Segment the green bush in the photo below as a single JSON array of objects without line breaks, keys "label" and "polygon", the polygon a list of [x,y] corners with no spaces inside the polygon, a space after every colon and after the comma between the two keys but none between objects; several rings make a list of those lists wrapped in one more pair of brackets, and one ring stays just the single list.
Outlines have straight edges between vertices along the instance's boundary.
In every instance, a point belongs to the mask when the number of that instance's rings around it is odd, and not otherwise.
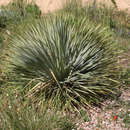
[{"label": "green bush", "polygon": [[41,15],[41,11],[37,5],[35,4],[28,4],[25,9],[27,13],[28,14],[35,17],[39,17]]},{"label": "green bush", "polygon": [[11,41],[12,46],[10,49],[11,53],[9,59],[10,64],[10,68],[13,74],[15,74],[18,79],[16,84],[21,83],[29,83],[23,89],[28,91],[25,97],[31,97],[35,102],[39,101],[44,100],[50,104],[59,107],[70,107],[85,106],[93,103],[97,103],[102,97],[112,94],[117,86],[116,82],[114,79],[115,71],[114,64],[113,64],[116,58],[114,53],[113,44],[114,44],[109,31],[99,26],[95,27],[89,21],[85,19],[80,19],[76,24],[72,22],[72,16],[63,14],[62,15],[50,16],[44,18],[29,27],[27,31],[15,37]]}]

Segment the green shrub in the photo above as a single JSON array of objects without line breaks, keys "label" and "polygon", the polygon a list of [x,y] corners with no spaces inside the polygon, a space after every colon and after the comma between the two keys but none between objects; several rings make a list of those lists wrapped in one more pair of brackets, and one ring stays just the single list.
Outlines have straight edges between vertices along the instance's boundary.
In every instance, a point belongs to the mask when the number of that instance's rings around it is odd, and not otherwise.
[{"label": "green shrub", "polygon": [[63,15],[52,16],[44,18],[29,27],[28,30],[11,40],[12,47],[10,49],[11,53],[9,59],[11,66],[10,66],[12,73],[18,77],[16,84],[19,82],[22,83],[29,82],[24,89],[28,91],[26,95],[28,97],[34,98],[34,102],[44,100],[50,104],[61,107],[70,107],[85,106],[93,103],[97,103],[102,97],[112,94],[117,86],[116,82],[114,79],[115,70],[113,62],[114,62],[116,58],[114,53],[113,44],[114,44],[109,31],[99,26],[95,27],[89,21],[85,19],[80,19],[76,24],[71,22],[73,16],[61,14]]},{"label": "green shrub", "polygon": [[37,5],[35,4],[28,4],[25,9],[27,13],[28,14],[32,16],[36,17],[41,15],[41,11]]}]

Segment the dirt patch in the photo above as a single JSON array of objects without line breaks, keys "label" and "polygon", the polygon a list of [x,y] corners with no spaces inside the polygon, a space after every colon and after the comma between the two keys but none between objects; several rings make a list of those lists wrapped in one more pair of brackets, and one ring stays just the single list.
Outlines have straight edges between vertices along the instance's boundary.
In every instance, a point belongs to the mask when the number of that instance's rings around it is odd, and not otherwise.
[{"label": "dirt patch", "polygon": [[130,90],[122,90],[122,93],[120,97],[118,97],[118,99],[112,101],[108,100],[103,103],[104,105],[100,108],[96,107],[92,109],[88,109],[85,116],[85,113],[84,115],[84,119],[89,117],[89,120],[81,123],[77,124],[79,126],[78,130],[82,129],[83,130],[126,130],[130,129],[129,118],[130,120],[130,106],[129,108],[130,100]]},{"label": "dirt patch", "polygon": [[[52,12],[60,8],[62,8],[62,7],[66,0],[61,1],[63,0],[36,0],[37,5],[40,7],[43,13]],[[117,5],[119,9],[124,10],[129,10],[130,12],[130,0],[116,0]],[[0,5],[4,5],[8,4],[11,0],[0,0]],[[112,4],[111,1],[112,0],[95,0],[99,2],[104,2],[108,5]],[[81,0],[84,6],[88,1],[92,1],[90,0]]]}]

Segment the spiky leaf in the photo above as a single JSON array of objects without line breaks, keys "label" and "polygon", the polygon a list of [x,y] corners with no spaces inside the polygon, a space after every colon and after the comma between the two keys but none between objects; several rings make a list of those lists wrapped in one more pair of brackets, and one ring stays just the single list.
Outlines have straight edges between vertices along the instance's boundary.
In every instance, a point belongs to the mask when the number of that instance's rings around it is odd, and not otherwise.
[{"label": "spiky leaf", "polygon": [[[100,26],[96,27],[91,24],[86,18],[78,20],[78,22],[72,23],[73,18],[69,15],[59,15],[57,16],[49,16],[41,20],[30,26],[29,30],[25,31],[23,35],[19,35],[12,40],[12,54],[10,57],[10,61],[12,65],[12,72],[13,72],[22,79],[24,78],[24,81],[29,81],[31,87],[30,89],[28,85],[29,90],[26,96],[33,98],[39,101],[40,100],[44,99],[55,106],[68,106],[68,104],[71,106],[76,106],[76,107],[80,105],[85,106],[96,102],[103,96],[109,95],[112,93],[116,86],[115,80],[112,79],[113,71],[114,66],[112,66],[114,60],[113,45],[110,33],[105,29]],[[37,84],[32,86],[32,82]]]}]

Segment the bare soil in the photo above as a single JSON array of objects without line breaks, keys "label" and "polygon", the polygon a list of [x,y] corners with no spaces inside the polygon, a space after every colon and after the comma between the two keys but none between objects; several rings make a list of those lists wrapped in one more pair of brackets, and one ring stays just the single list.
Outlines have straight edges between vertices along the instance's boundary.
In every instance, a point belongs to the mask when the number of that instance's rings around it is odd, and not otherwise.
[{"label": "bare soil", "polygon": [[130,105],[130,90],[123,90],[121,95],[118,99],[111,101],[108,100],[103,103],[104,104],[103,107],[99,108],[98,106],[96,109],[96,107],[92,109],[88,109],[87,112],[86,117],[88,118],[89,116],[89,120],[85,122],[80,123],[76,124],[79,126],[78,130],[111,130],[129,130],[130,128]]}]

